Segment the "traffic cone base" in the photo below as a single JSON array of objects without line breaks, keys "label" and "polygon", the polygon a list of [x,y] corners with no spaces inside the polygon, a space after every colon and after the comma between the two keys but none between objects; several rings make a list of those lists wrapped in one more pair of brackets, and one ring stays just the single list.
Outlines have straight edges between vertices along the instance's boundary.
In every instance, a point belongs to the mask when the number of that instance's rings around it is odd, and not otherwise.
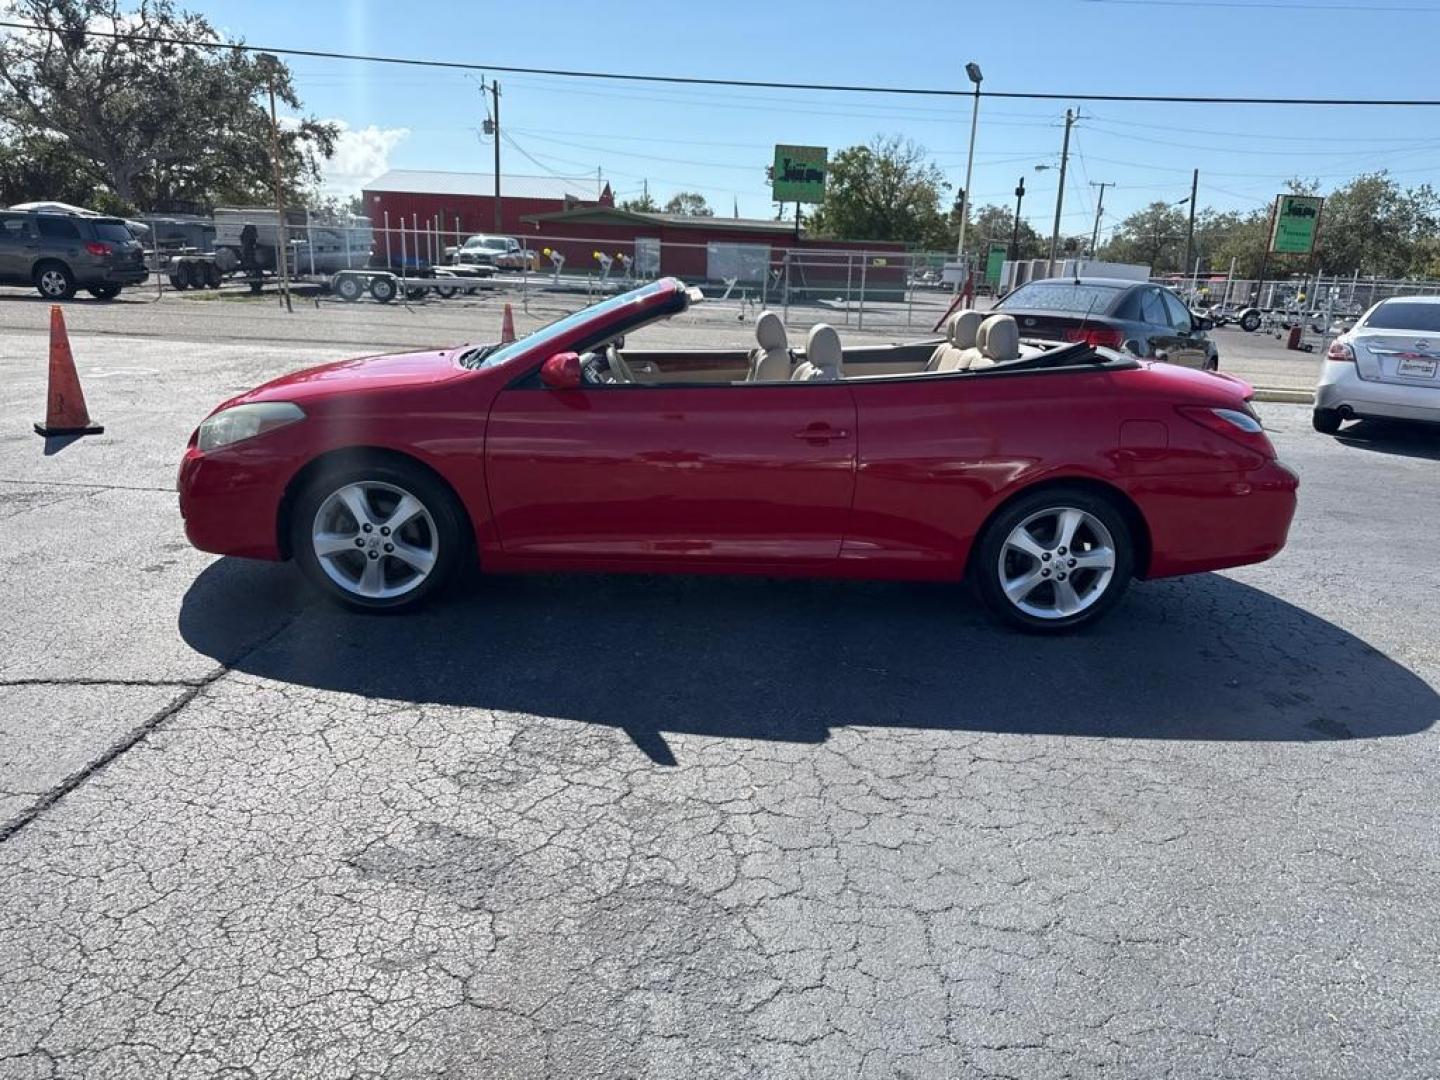
[{"label": "traffic cone base", "polygon": [[47,402],[46,419],[33,425],[36,433],[45,437],[83,435],[104,433],[103,426],[94,423],[89,416],[70,346],[61,307],[55,304],[51,309]]}]

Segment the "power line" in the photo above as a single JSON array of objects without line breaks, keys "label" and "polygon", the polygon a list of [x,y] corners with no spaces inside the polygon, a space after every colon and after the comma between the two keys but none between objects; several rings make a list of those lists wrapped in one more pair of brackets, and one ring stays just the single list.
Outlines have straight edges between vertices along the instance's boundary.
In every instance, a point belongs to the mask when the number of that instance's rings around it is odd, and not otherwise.
[{"label": "power line", "polygon": [[[243,44],[172,36],[85,29],[85,35],[121,41],[362,62],[430,68],[555,76],[560,78],[686,85],[860,93],[953,98],[971,98],[973,90],[862,84],[786,83],[772,81],[568,70],[492,64],[470,63]],[[1384,107],[1440,107],[1440,99],[1311,98],[1027,92],[983,90],[982,97],[1021,100],[1139,102],[1187,104]],[[0,28],[57,34],[66,33],[64,29],[0,20]]]}]

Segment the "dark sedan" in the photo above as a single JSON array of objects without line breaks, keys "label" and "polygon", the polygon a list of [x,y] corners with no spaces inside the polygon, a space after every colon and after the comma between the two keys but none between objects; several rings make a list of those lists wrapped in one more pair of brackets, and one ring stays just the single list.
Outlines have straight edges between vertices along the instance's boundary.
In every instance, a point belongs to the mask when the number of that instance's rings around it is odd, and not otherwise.
[{"label": "dark sedan", "polygon": [[1202,370],[1218,369],[1217,348],[1204,332],[1212,327],[1210,321],[1192,313],[1182,300],[1169,289],[1152,284],[1119,279],[1094,278],[1032,280],[1011,292],[995,308],[1016,317],[1023,338],[1065,341],[1081,341]]}]

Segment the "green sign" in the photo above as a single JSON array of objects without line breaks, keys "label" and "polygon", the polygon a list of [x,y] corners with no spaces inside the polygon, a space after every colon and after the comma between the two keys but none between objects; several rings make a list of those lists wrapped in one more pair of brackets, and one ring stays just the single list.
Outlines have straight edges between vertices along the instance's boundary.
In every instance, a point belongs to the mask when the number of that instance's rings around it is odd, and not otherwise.
[{"label": "green sign", "polygon": [[826,148],[819,147],[776,145],[772,177],[773,200],[779,202],[795,202],[818,203],[823,202],[828,153]]},{"label": "green sign", "polygon": [[1004,243],[992,242],[989,247],[986,263],[985,280],[988,285],[995,287],[999,285],[1004,263],[1008,253],[1008,245]]},{"label": "green sign", "polygon": [[1319,197],[1292,195],[1279,195],[1276,200],[1270,249],[1273,254],[1309,254],[1313,252],[1317,240],[1324,200]]}]

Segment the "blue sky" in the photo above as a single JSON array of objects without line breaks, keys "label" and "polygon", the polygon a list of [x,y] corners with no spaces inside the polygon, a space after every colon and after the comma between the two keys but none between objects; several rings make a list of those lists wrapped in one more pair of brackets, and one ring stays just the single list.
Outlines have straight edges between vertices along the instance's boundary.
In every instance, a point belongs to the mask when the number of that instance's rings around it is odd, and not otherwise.
[{"label": "blue sky", "polygon": [[[281,2],[277,0],[188,0],[219,27],[254,44],[541,67],[809,82],[844,82],[965,88],[964,62],[978,61],[991,90],[1299,96],[1438,97],[1432,48],[1440,38],[1440,0],[1012,0],[884,3],[852,1],[714,4],[484,0]],[[661,200],[678,189],[699,190],[719,212],[769,217],[773,212],[762,174],[776,141],[841,148],[882,133],[904,135],[924,146],[955,188],[963,181],[970,115],[969,100],[770,90],[681,87],[502,74],[503,167],[506,172],[592,175],[598,166],[621,197],[639,192],[644,180]],[[1320,178],[1327,189],[1360,172],[1387,167],[1405,185],[1440,180],[1440,109],[1306,108],[1094,103],[1075,130],[1064,226],[1069,233],[1089,232],[1095,209],[1093,182],[1116,182],[1105,194],[1106,226],[1150,201],[1188,196],[1191,168],[1201,169],[1200,206],[1243,209],[1264,205],[1292,174]],[[343,121],[350,128],[329,180],[337,190],[352,189],[384,166],[489,171],[492,149],[477,133],[484,113],[477,80],[456,72],[297,58],[290,60],[307,112]],[[1058,162],[1065,102],[983,101],[971,201],[1012,203],[1017,177],[1026,174],[1025,217],[1048,235],[1055,205],[1057,174],[1032,167]]]}]

